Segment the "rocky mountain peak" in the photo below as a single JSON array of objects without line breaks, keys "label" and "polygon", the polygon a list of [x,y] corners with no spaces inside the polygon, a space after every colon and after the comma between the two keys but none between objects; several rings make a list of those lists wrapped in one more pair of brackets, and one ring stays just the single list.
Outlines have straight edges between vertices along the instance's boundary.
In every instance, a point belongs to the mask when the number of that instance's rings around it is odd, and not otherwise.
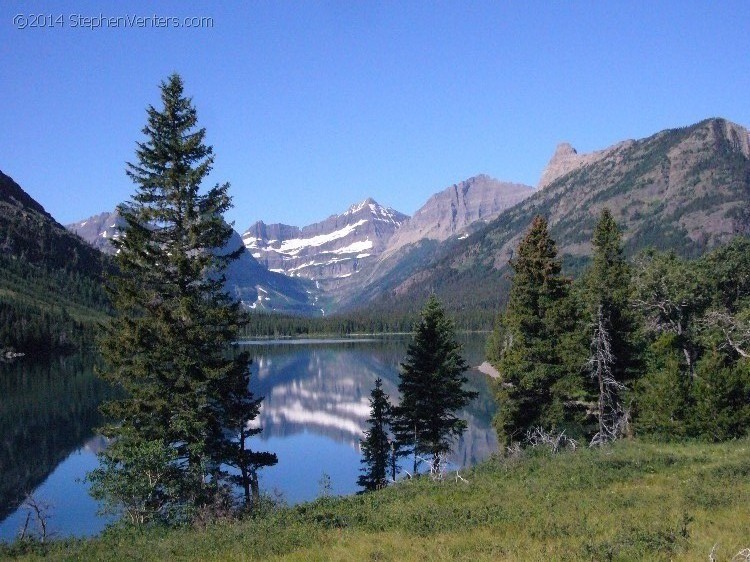
[{"label": "rocky mountain peak", "polygon": [[553,160],[563,160],[574,156],[578,154],[577,150],[568,142],[560,142],[557,146],[553,155]]},{"label": "rocky mountain peak", "polygon": [[536,189],[541,189],[546,187],[567,174],[582,167],[599,161],[610,156],[615,152],[623,148],[631,145],[634,141],[628,140],[616,144],[608,148],[602,150],[580,154],[569,142],[563,142],[558,144],[554,152],[552,157],[543,171],[542,175]]},{"label": "rocky mountain peak", "polygon": [[581,160],[576,149],[569,142],[562,142],[557,145],[552,157],[543,171],[542,175],[536,189],[540,189],[548,185],[557,179],[582,165]]},{"label": "rocky mountain peak", "polygon": [[110,254],[114,254],[115,250],[110,241],[116,238],[120,235],[120,227],[124,226],[124,220],[120,217],[118,212],[115,210],[112,212],[104,212],[81,221],[66,225],[66,228],[79,236],[92,246],[105,253]]},{"label": "rocky mountain peak", "polygon": [[363,265],[376,259],[382,252],[391,236],[408,217],[404,214],[379,204],[372,198],[368,198],[351,206],[341,214],[335,214],[320,222],[301,227],[278,224],[255,223],[242,236],[244,243],[252,255],[272,271],[314,280],[328,287],[335,287],[344,279],[359,271]]},{"label": "rocky mountain peak", "polygon": [[533,188],[522,184],[502,182],[483,173],[453,185],[434,195],[416,212],[412,218],[405,222],[392,238],[386,252],[391,253],[406,245],[425,239],[443,241],[451,236],[464,233],[479,221],[486,222],[495,218],[503,211],[518,203],[533,193]]}]

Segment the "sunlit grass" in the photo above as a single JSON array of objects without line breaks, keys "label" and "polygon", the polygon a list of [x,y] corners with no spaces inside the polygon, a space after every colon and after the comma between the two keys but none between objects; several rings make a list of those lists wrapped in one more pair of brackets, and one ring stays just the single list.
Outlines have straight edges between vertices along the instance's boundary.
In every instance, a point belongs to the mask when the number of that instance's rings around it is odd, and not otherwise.
[{"label": "sunlit grass", "polygon": [[750,546],[750,442],[745,440],[715,445],[624,442],[603,450],[582,450],[552,456],[544,451],[529,452],[522,459],[492,459],[464,475],[469,483],[452,480],[435,483],[426,479],[406,482],[374,494],[320,500],[274,512],[260,519],[214,525],[206,529],[151,530],[145,533],[119,532],[98,539],[55,544],[47,553],[50,559],[89,560],[362,560],[367,561],[456,560],[706,560],[715,544],[717,560],[728,560],[741,549]]}]

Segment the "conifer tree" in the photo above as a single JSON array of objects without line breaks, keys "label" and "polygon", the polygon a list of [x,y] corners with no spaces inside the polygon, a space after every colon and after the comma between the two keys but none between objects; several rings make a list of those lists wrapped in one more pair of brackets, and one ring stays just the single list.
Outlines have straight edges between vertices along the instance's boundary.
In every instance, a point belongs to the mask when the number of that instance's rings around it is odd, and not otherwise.
[{"label": "conifer tree", "polygon": [[[91,473],[93,492],[110,505],[120,504],[131,490],[146,489],[153,508],[139,519],[144,522],[155,517],[171,520],[190,518],[196,510],[216,504],[227,480],[220,466],[232,459],[232,432],[239,418],[252,419],[257,413],[258,404],[246,387],[249,357],[244,352],[230,356],[225,352],[245,322],[238,303],[231,300],[224,290],[223,270],[242,250],[221,254],[232,232],[221,216],[231,205],[227,184],[217,185],[200,194],[201,184],[213,167],[213,149],[204,143],[205,129],[197,127],[197,115],[178,75],[173,75],[160,86],[163,109],[147,108],[146,140],[137,144],[137,162],[127,164],[127,173],[137,188],[131,201],[117,208],[125,223],[122,236],[113,241],[119,272],[110,282],[111,295],[117,314],[100,346],[106,363],[102,376],[124,391],[124,397],[106,404],[103,409],[110,422],[102,431],[117,444],[102,453],[102,471]],[[139,452],[147,451],[149,471],[160,476],[151,486],[137,487],[133,483],[148,477]],[[165,467],[153,466],[164,460]]]},{"label": "conifer tree", "polygon": [[456,412],[477,396],[477,392],[467,391],[462,386],[468,381],[464,374],[468,367],[461,354],[461,346],[456,340],[452,321],[447,317],[439,300],[433,293],[421,311],[421,317],[407,351],[406,361],[401,364],[399,390],[401,394],[401,404],[394,409],[394,431],[400,450],[414,454],[414,475],[417,470],[417,457],[422,454],[430,456],[431,470],[436,471],[440,469],[441,455],[450,451],[452,440],[462,434],[466,427],[466,422],[456,416]]},{"label": "conifer tree", "polygon": [[377,378],[374,387],[371,392],[370,403],[371,410],[368,422],[368,428],[365,432],[365,439],[361,441],[362,458],[361,462],[363,466],[357,484],[368,491],[384,488],[387,484],[388,471],[392,464],[392,458],[393,450],[389,432],[392,410],[388,395],[382,389],[382,379]]},{"label": "conifer tree", "polygon": [[501,442],[507,443],[519,438],[536,425],[547,429],[560,428],[568,419],[567,404],[579,389],[576,379],[578,374],[566,355],[576,318],[569,296],[570,280],[562,275],[555,243],[549,235],[547,222],[542,216],[536,216],[510,264],[514,274],[506,308],[497,324],[495,339],[500,340],[496,365],[501,377],[497,384],[496,398],[499,406],[495,424]]},{"label": "conifer tree", "polygon": [[278,459],[275,453],[253,451],[248,445],[248,439],[262,431],[261,427],[252,427],[249,423],[259,415],[262,398],[256,398],[248,390],[250,379],[250,371],[246,369],[232,374],[222,386],[222,400],[225,410],[225,449],[223,455],[224,463],[239,470],[239,474],[229,476],[229,480],[242,488],[245,509],[250,510],[259,506],[260,496],[258,470],[264,467],[277,464]]},{"label": "conifer tree", "polygon": [[626,429],[627,417],[624,400],[625,383],[633,377],[638,361],[638,352],[635,340],[637,324],[632,312],[629,300],[631,291],[630,268],[623,255],[620,231],[609,209],[604,208],[595,229],[593,239],[593,261],[583,280],[587,299],[587,313],[586,318],[589,328],[591,352],[589,366],[595,388],[598,423],[598,430],[593,442],[602,443],[613,439]]}]

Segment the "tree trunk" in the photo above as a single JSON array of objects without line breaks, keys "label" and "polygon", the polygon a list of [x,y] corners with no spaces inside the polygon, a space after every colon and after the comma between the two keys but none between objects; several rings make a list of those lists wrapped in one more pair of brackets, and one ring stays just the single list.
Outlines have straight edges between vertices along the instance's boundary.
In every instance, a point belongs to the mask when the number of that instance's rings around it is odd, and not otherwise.
[{"label": "tree trunk", "polygon": [[260,501],[259,482],[258,477],[257,470],[253,470],[251,474],[250,481],[251,488],[252,492],[252,503],[253,509],[257,509],[259,505]]},{"label": "tree trunk", "polygon": [[413,471],[413,476],[411,477],[416,477],[417,473],[417,465],[418,467],[417,460],[417,428],[415,424],[414,429],[414,448]]}]

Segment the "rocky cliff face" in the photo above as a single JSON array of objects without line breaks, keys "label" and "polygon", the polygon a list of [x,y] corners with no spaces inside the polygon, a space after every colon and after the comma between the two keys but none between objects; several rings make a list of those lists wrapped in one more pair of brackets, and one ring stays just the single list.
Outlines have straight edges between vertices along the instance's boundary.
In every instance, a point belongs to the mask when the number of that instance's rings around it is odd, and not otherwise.
[{"label": "rocky cliff face", "polygon": [[407,245],[412,244],[424,239],[442,241],[454,235],[466,233],[468,229],[490,221],[498,216],[503,211],[522,201],[534,192],[532,187],[521,184],[501,182],[486,175],[479,175],[451,186],[433,196],[409,219],[401,227],[394,235],[388,244],[387,253],[390,254]]},{"label": "rocky cliff face", "polygon": [[66,225],[67,229],[81,237],[88,243],[95,248],[105,253],[110,254],[114,254],[114,248],[110,242],[113,239],[119,237],[119,228],[125,223],[116,210],[112,212],[105,212],[92,216],[85,220]]},{"label": "rocky cliff face", "polygon": [[383,207],[370,198],[337,215],[333,215],[323,221],[302,228],[280,224],[266,224],[258,221],[242,234],[244,244],[256,259],[270,270],[287,275],[314,280],[328,288],[335,288],[340,281],[354,275],[365,265],[377,259],[383,251],[392,235],[408,217],[392,209]]},{"label": "rocky cliff face", "polygon": [[621,148],[630,146],[634,141],[630,140],[626,140],[606,149],[601,150],[588,153],[580,154],[568,142],[559,143],[552,157],[542,173],[537,189],[542,189],[569,173],[586,166],[612,156]]}]

